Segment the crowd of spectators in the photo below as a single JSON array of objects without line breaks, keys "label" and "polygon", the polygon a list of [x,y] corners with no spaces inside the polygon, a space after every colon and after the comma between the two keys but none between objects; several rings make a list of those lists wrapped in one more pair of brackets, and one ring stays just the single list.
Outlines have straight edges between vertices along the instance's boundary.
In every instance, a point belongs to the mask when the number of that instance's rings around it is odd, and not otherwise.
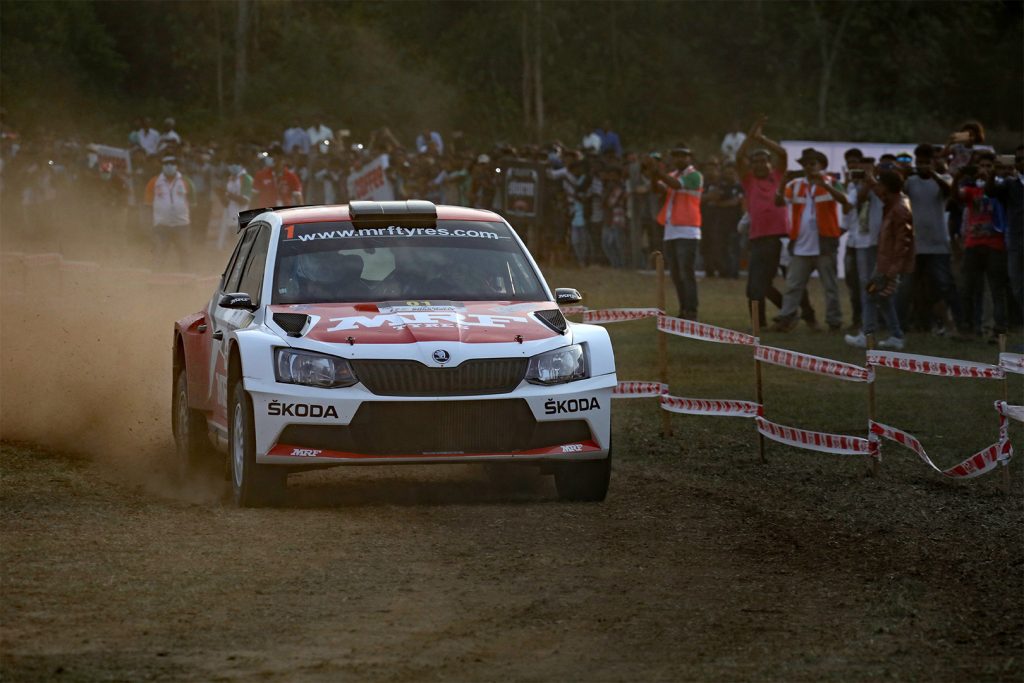
[{"label": "crowd of spectators", "polygon": [[[825,154],[806,148],[797,161],[802,171],[790,171],[786,150],[765,135],[763,117],[744,133],[735,124],[715,154],[698,159],[684,142],[658,151],[629,149],[607,121],[586,133],[578,144],[496,144],[484,150],[467,145],[461,133],[423,128],[407,146],[387,128],[377,129],[364,143],[320,119],[291,122],[278,140],[255,144],[189,140],[168,117],[159,130],[140,118],[116,149],[52,138],[25,140],[4,127],[0,163],[0,197],[5,221],[39,232],[68,219],[60,213],[73,199],[131,239],[150,242],[158,264],[174,253],[183,268],[191,249],[227,249],[232,245],[239,211],[252,207],[339,203],[365,198],[351,181],[372,165],[382,168],[386,195],[494,210],[511,220],[540,261],[649,269],[651,251],[662,251],[676,290],[681,318],[698,318],[698,276],[737,279],[746,272],[748,301],[758,303],[761,325],[767,325],[766,300],[778,308],[771,329],[787,333],[799,324],[820,325],[806,286],[815,273],[825,294],[824,322],[830,332],[846,331],[846,342],[860,347],[883,326],[889,331],[880,346],[903,349],[907,329],[968,338],[996,335],[1022,323],[1022,188],[1024,184],[1024,145],[1003,156],[986,147],[983,126],[967,122],[942,145],[922,144],[904,153],[867,159],[857,148],[846,151],[844,167],[830,172]],[[839,277],[840,239],[845,235],[845,283],[851,316],[844,326]]]}]

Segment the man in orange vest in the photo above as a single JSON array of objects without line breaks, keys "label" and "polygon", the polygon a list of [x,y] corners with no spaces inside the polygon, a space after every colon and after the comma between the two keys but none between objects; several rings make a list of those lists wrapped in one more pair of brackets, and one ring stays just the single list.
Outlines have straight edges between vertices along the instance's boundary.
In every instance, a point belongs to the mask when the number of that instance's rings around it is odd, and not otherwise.
[{"label": "man in orange vest", "polygon": [[832,184],[825,171],[828,161],[824,154],[812,148],[805,148],[798,162],[804,168],[804,174],[779,187],[775,200],[778,205],[785,203],[790,206],[789,248],[792,255],[787,276],[782,308],[771,331],[789,332],[798,324],[797,312],[811,274],[816,268],[825,291],[826,307],[826,321],[830,332],[838,333],[841,327],[842,317],[837,276],[837,253],[840,234],[839,207],[845,212],[849,210],[851,205],[846,195]]},{"label": "man in orange vest", "polygon": [[695,272],[695,263],[702,225],[700,202],[703,189],[703,176],[691,165],[692,157],[691,152],[684,143],[679,143],[670,152],[675,169],[667,174],[653,157],[645,157],[642,164],[654,187],[659,187],[667,194],[657,220],[664,228],[662,250],[668,265],[680,306],[679,318],[697,320],[698,296]]}]

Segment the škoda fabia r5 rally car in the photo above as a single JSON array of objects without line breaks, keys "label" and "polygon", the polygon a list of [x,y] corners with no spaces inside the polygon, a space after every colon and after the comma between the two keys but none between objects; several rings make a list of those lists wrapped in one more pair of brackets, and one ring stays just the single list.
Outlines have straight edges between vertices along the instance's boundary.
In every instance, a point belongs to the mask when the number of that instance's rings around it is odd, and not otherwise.
[{"label": "\u0161koda fabia r5 rally car", "polygon": [[251,210],[240,215],[240,238],[208,307],[177,322],[174,327],[172,420],[179,456],[185,467],[214,447],[226,452],[234,499],[240,505],[259,505],[282,495],[289,472],[334,465],[422,463],[531,462],[554,474],[559,497],[569,500],[604,500],[610,473],[610,402],[616,376],[610,339],[602,327],[568,323],[557,306],[580,301],[576,290],[550,290],[525,246],[508,223],[496,213],[415,201]]}]

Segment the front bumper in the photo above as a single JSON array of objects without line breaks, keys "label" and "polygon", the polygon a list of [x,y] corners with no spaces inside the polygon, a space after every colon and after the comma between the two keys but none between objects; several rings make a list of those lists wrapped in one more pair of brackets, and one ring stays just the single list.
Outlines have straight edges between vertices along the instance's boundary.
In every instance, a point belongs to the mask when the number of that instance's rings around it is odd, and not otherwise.
[{"label": "front bumper", "polygon": [[508,394],[476,396],[396,397],[374,395],[360,385],[343,389],[321,389],[245,378],[245,386],[253,400],[258,464],[298,465],[382,464],[497,461],[593,460],[607,457],[610,440],[610,403],[616,375],[611,374],[549,387],[524,383]]}]

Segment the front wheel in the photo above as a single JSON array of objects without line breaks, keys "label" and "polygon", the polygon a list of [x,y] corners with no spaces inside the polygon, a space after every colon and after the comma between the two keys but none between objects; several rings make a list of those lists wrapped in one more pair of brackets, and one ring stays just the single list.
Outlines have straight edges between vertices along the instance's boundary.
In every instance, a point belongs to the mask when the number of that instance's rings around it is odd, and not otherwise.
[{"label": "front wheel", "polygon": [[238,507],[258,507],[280,502],[286,489],[287,473],[283,468],[257,464],[255,452],[255,427],[251,400],[242,383],[240,379],[234,386],[231,393],[228,455],[230,459],[233,499]]},{"label": "front wheel", "polygon": [[606,497],[610,480],[612,452],[609,450],[608,456],[601,460],[558,463],[554,471],[556,489],[561,500],[575,502],[602,502]]}]

